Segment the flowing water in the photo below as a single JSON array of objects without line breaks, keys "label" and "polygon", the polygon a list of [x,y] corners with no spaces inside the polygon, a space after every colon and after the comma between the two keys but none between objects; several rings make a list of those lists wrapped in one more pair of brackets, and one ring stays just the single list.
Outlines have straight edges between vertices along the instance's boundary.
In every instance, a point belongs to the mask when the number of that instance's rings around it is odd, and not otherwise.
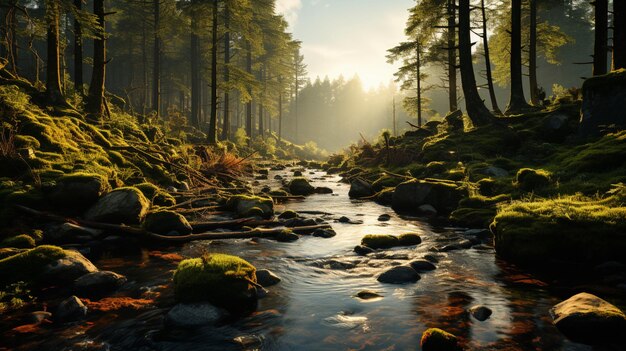
[{"label": "flowing water", "polygon": [[[462,337],[468,349],[479,350],[592,350],[586,346],[567,341],[552,325],[548,310],[561,300],[545,283],[496,259],[493,249],[487,245],[435,254],[428,249],[462,240],[464,230],[452,228],[435,228],[420,218],[400,217],[388,208],[371,202],[350,200],[347,195],[349,188],[338,176],[327,176],[323,171],[307,175],[315,185],[333,188],[334,195],[314,195],[277,206],[278,210],[319,211],[328,214],[316,215],[331,223],[338,236],[328,239],[305,236],[293,243],[279,243],[269,240],[238,240],[222,242],[196,242],[163,252],[197,255],[204,250],[239,255],[260,268],[270,269],[282,278],[282,282],[272,287],[268,296],[260,300],[257,311],[251,315],[224,321],[218,325],[192,330],[183,330],[164,325],[164,316],[172,303],[171,288],[165,289],[175,265],[149,251],[133,258],[102,258],[95,263],[102,269],[109,269],[127,275],[129,280],[127,291],[134,291],[135,297],[156,296],[161,292],[159,308],[95,314],[87,322],[67,327],[45,327],[30,334],[16,334],[12,345],[20,349],[43,350],[313,350],[418,350],[421,334],[427,327],[439,327]],[[402,234],[406,232],[420,233],[423,242],[416,247],[392,250],[369,257],[358,256],[352,251],[363,235],[374,233]],[[403,264],[433,253],[439,258],[436,270],[421,274],[421,280],[413,284],[393,285],[378,283],[375,276],[394,265]],[[493,315],[483,323],[475,319],[466,311],[473,305],[484,305],[493,310]],[[272,178],[277,174],[290,177],[291,170],[270,172],[269,179],[258,186],[278,187],[280,183]],[[383,297],[366,301],[353,296],[363,289],[376,291]],[[346,216],[363,224],[338,223],[335,219]],[[392,216],[388,222],[377,221],[383,212]]]}]

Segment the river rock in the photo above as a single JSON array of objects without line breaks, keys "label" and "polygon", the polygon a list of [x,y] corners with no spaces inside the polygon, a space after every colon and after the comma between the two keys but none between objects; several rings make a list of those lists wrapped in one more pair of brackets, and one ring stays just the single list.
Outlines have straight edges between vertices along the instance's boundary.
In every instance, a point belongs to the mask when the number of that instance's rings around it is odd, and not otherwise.
[{"label": "river rock", "polygon": [[315,188],[311,185],[307,179],[302,177],[298,177],[291,180],[288,185],[289,192],[294,195],[304,195],[304,196],[312,194],[315,192]]},{"label": "river rock", "polygon": [[184,236],[192,233],[192,228],[186,218],[177,212],[166,210],[160,210],[158,211],[150,212],[146,215],[143,226],[147,231],[163,235],[172,236]]},{"label": "river rock", "polygon": [[67,299],[61,302],[56,311],[55,316],[55,320],[62,322],[70,322],[79,320],[84,318],[87,314],[88,309],[79,298],[75,296],[72,296]]},{"label": "river rock", "polygon": [[554,306],[550,311],[554,323],[559,330],[566,336],[573,341],[588,344],[608,344],[619,340],[623,342],[626,329],[626,316],[620,309],[606,301],[598,297],[588,293],[580,293]]},{"label": "river rock", "polygon": [[372,290],[363,290],[361,291],[360,291],[355,295],[359,298],[363,300],[369,300],[379,298],[380,298],[383,296]]},{"label": "river rock", "polygon": [[487,307],[483,306],[474,306],[469,309],[470,314],[476,319],[481,322],[486,320],[491,316],[492,312],[492,310]]},{"label": "river rock", "polygon": [[437,213],[449,213],[456,209],[460,200],[461,200],[467,192],[453,182],[438,181],[440,182],[421,180],[412,180],[398,185],[393,192],[392,203],[392,208],[397,211],[401,211],[418,212],[419,207],[426,204],[433,206],[437,211]]},{"label": "river rock", "polygon": [[439,257],[433,254],[426,254],[424,257],[424,259],[432,263],[438,263],[439,261]]},{"label": "river rock", "polygon": [[280,219],[293,219],[298,217],[298,213],[294,211],[290,210],[286,210],[277,217]]},{"label": "river rock", "polygon": [[143,219],[148,211],[150,206],[150,202],[138,189],[129,187],[127,188],[120,188],[113,191],[104,196],[94,205],[89,209],[85,215],[86,219],[98,222],[134,224],[139,224]]},{"label": "river rock", "polygon": [[39,324],[47,320],[51,320],[52,318],[52,313],[51,313],[47,311],[36,311],[27,315],[24,321],[25,323],[32,324]]},{"label": "river rock", "polygon": [[294,170],[293,173],[294,176],[297,177],[301,177],[303,174],[301,170]]},{"label": "river rock", "polygon": [[351,181],[351,186],[349,192],[349,198],[360,198],[369,197],[375,194],[372,185],[368,182],[360,178],[356,178]]},{"label": "river rock", "polygon": [[383,221],[381,222],[389,221],[391,218],[392,217],[388,214],[383,214],[378,217],[378,221]]},{"label": "river rock", "polygon": [[54,227],[47,231],[45,236],[46,240],[52,243],[57,243],[62,244],[69,243],[82,242],[92,240],[102,234],[104,231],[95,229],[84,227],[71,223],[64,223],[55,227]]},{"label": "river rock", "polygon": [[82,209],[90,206],[97,202],[100,197],[112,190],[105,176],[95,175],[97,174],[77,173],[68,175],[62,176],[50,190],[48,194],[48,199],[55,205],[78,209]]},{"label": "river rock", "polygon": [[428,217],[433,217],[437,216],[437,211],[432,205],[428,204],[425,204],[418,207],[418,213],[419,213]]},{"label": "river rock", "polygon": [[334,191],[330,188],[326,187],[316,187],[314,192],[317,194],[332,194],[333,192]]},{"label": "river rock", "polygon": [[109,271],[99,271],[86,274],[75,280],[74,287],[79,294],[91,297],[92,296],[101,296],[116,290],[126,283],[127,279],[125,276]]},{"label": "river rock", "polygon": [[336,232],[332,229],[328,228],[319,228],[314,231],[312,235],[315,237],[327,238],[331,238],[335,236],[336,236]]},{"label": "river rock", "polygon": [[293,218],[288,220],[284,222],[285,227],[291,228],[295,227],[314,226],[318,224],[313,218]]},{"label": "river rock", "polygon": [[218,308],[212,305],[204,303],[205,304],[177,304],[166,314],[166,322],[178,327],[189,328],[198,327],[215,324],[222,316],[222,311]]},{"label": "river rock", "polygon": [[45,266],[43,270],[42,277],[43,281],[55,283],[68,282],[72,282],[76,279],[86,274],[97,272],[98,270],[90,261],[77,251],[69,250],[65,250],[65,257],[57,260]]},{"label": "river rock", "polygon": [[421,278],[419,274],[412,268],[408,266],[396,266],[386,271],[379,275],[377,279],[379,282],[393,284],[401,284],[415,282]]},{"label": "river rock", "polygon": [[375,250],[366,246],[360,245],[356,245],[353,251],[359,255],[364,256],[371,253],[375,252]]},{"label": "river rock", "polygon": [[421,339],[420,344],[422,351],[462,351],[461,347],[456,336],[443,330],[436,328],[428,328],[423,334]]},{"label": "river rock", "polygon": [[432,263],[426,260],[416,260],[411,262],[410,261],[410,266],[415,270],[418,272],[422,272],[431,271],[436,269],[436,266]]},{"label": "river rock", "polygon": [[277,284],[282,280],[278,276],[271,271],[266,269],[261,269],[256,271],[257,283],[264,287],[267,287],[272,286]]},{"label": "river rock", "polygon": [[270,197],[263,197],[243,195],[234,195],[229,198],[226,205],[227,209],[236,211],[239,217],[253,217],[258,216],[268,218],[274,214],[273,201]]}]

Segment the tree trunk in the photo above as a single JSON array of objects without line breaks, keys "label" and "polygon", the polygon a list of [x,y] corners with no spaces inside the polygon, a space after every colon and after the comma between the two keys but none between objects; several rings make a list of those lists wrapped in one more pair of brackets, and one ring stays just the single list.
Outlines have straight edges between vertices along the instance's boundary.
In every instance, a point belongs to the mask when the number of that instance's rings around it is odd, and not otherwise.
[{"label": "tree trunk", "polygon": [[101,28],[101,32],[97,33],[94,43],[93,65],[93,69],[87,102],[87,110],[93,118],[98,119],[102,118],[105,106],[104,95],[105,90],[106,56],[105,23],[105,11],[104,0],[94,0],[94,14],[98,18],[98,23]]},{"label": "tree trunk", "polygon": [[210,116],[208,134],[208,142],[211,144],[217,144],[217,105],[218,101],[217,92],[217,64],[218,42],[218,0],[213,0],[212,15],[212,36],[211,59],[211,97]]},{"label": "tree trunk", "polygon": [[447,8],[448,14],[447,42],[448,50],[448,63],[449,97],[449,108],[451,112],[458,110],[457,81],[457,71],[456,26],[456,17],[455,0],[448,0]]},{"label": "tree trunk", "polygon": [[510,95],[510,100],[505,112],[507,114],[513,114],[521,112],[529,107],[525,99],[523,88],[522,73],[522,59],[521,36],[521,0],[511,0],[511,21],[512,25],[511,30],[511,44],[510,67],[511,84]]},{"label": "tree trunk", "polygon": [[607,49],[608,41],[608,0],[596,0],[592,3],[595,9],[595,33],[593,63],[593,74],[594,76],[607,74],[608,68],[608,47]]},{"label": "tree trunk", "polygon": [[493,111],[498,114],[501,114],[501,110],[500,110],[498,105],[493,82],[492,71],[490,59],[490,55],[488,39],[488,25],[487,21],[485,5],[484,0],[481,0],[482,24],[482,35],[484,51],[485,62],[486,68],[486,76],[489,93]]},{"label": "tree trunk", "polygon": [[160,89],[160,71],[161,67],[160,55],[161,51],[160,46],[161,45],[160,38],[160,0],[153,0],[154,12],[154,29],[153,27],[154,35],[153,60],[153,75],[152,104],[152,109],[158,117],[160,114],[160,96],[161,98]]},{"label": "tree trunk", "polygon": [[278,106],[278,140],[281,141],[282,137],[282,133],[283,113],[283,91],[282,82],[282,78],[283,77],[279,78],[280,84],[280,88]]},{"label": "tree trunk", "polygon": [[295,113],[294,117],[295,121],[295,133],[293,143],[296,144],[298,143],[298,132],[299,127],[298,126],[298,111],[299,79],[297,57],[296,55],[296,59],[295,80],[295,92],[294,107]]},{"label": "tree trunk", "polygon": [[616,70],[626,68],[626,1],[622,0],[613,0],[614,12],[614,22],[613,45],[613,70]]},{"label": "tree trunk", "polygon": [[539,106],[541,102],[539,96],[539,89],[537,79],[537,0],[530,0],[530,21],[529,58],[529,85],[532,105]]},{"label": "tree trunk", "polygon": [[264,106],[263,108],[265,90],[266,86],[265,81],[264,66],[260,69],[259,74],[259,81],[263,83],[264,85],[264,89],[258,102],[258,135],[262,137],[264,137]]},{"label": "tree trunk", "polygon": [[[252,138],[252,102],[251,100],[246,103],[246,131],[247,135],[250,139],[249,138],[250,142]],[[247,73],[252,74],[252,57],[251,46],[250,42],[247,42],[247,50],[246,65],[246,69]],[[253,94],[252,93],[251,87],[247,87],[249,95]]]},{"label": "tree trunk", "polygon": [[459,0],[459,45],[460,67],[462,86],[468,115],[474,126],[477,127],[488,125],[494,122],[495,118],[487,108],[478,93],[477,89],[472,60],[472,53],[470,13],[470,0]]},{"label": "tree trunk", "polygon": [[200,88],[199,48],[199,38],[197,32],[197,19],[195,14],[192,14],[191,23],[190,53],[191,55],[190,59],[191,63],[191,112],[190,121],[195,128],[200,128],[200,94],[201,86]]},{"label": "tree trunk", "polygon": [[[229,65],[230,61],[230,13],[229,8],[227,3],[225,3],[224,14],[224,24],[226,32],[224,36],[224,82],[228,84],[230,77]],[[223,121],[222,140],[229,140],[231,132],[230,109],[230,102],[229,89],[227,85],[224,90],[223,113]]]},{"label": "tree trunk", "polygon": [[421,93],[422,95],[421,86],[421,48],[418,40],[416,47],[416,70],[417,90],[416,94],[417,98],[417,117],[418,127],[422,127],[422,102]]},{"label": "tree trunk", "polygon": [[65,102],[61,86],[60,55],[60,38],[59,31],[60,5],[58,0],[46,0],[46,7],[47,33],[47,57],[46,92],[47,96],[51,103],[56,104]]},{"label": "tree trunk", "polygon": [[142,28],[142,64],[143,76],[142,99],[142,117],[143,115],[141,123],[145,122],[145,117],[148,104],[148,96],[149,92],[148,81],[148,55],[147,50],[148,52],[147,43],[147,33],[145,22]]},{"label": "tree trunk", "polygon": [[[74,83],[75,89],[78,93],[82,95],[84,93],[83,88],[84,84],[83,75],[83,53],[82,30],[82,25],[78,19],[74,19]],[[82,11],[82,0],[74,0],[74,5],[77,11]]]}]

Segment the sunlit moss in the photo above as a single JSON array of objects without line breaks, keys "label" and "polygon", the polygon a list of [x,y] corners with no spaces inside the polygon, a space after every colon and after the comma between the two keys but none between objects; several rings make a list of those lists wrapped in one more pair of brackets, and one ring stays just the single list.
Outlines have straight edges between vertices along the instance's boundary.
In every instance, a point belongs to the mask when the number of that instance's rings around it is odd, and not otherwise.
[{"label": "sunlit moss", "polygon": [[22,234],[17,236],[11,237],[5,239],[0,242],[0,247],[25,248],[33,248],[35,245],[35,241],[32,237],[25,234]]},{"label": "sunlit moss", "polygon": [[251,298],[256,281],[256,268],[246,261],[238,257],[224,254],[207,254],[200,258],[188,259],[180,262],[173,276],[175,295],[178,301],[185,302],[198,302],[207,301],[223,307],[236,305]]},{"label": "sunlit moss", "polygon": [[54,246],[43,245],[0,260],[0,284],[4,285],[19,281],[32,281],[37,279],[38,275],[42,273],[45,266],[57,260],[66,256],[65,252],[61,248]]}]

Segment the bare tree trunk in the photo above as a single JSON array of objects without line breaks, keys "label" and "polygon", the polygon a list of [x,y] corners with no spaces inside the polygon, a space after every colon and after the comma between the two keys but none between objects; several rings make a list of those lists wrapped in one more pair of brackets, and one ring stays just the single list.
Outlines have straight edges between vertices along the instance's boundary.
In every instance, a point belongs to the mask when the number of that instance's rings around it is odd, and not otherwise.
[{"label": "bare tree trunk", "polygon": [[455,0],[448,0],[447,8],[448,16],[447,41],[448,50],[448,68],[449,108],[451,112],[458,110],[457,81],[457,59],[456,26],[457,28],[456,19],[456,8]]},{"label": "bare tree trunk", "polygon": [[626,68],[626,1],[622,0],[613,0],[614,12],[614,21],[613,44],[613,62],[612,66],[614,71],[615,70]]},{"label": "bare tree trunk", "polygon": [[210,115],[208,135],[208,141],[211,145],[217,143],[217,105],[218,101],[217,92],[217,62],[218,40],[218,0],[213,0],[212,15],[212,36],[211,59],[211,98]]},{"label": "bare tree trunk", "polygon": [[487,108],[478,93],[477,89],[472,60],[472,50],[470,22],[470,0],[459,0],[459,45],[460,67],[463,91],[466,104],[466,109],[469,117],[475,127],[485,126],[494,122],[495,118]]},{"label": "bare tree trunk", "polygon": [[521,112],[529,107],[525,99],[523,88],[522,73],[522,59],[521,36],[521,0],[511,0],[511,21],[512,25],[511,32],[510,76],[511,80],[510,100],[505,112],[507,114],[513,114]]},{"label": "bare tree trunk", "polygon": [[[265,89],[264,89],[261,97],[258,102],[258,135],[262,137],[264,137],[264,110],[263,105],[264,103],[263,98],[264,100]],[[264,83],[263,84],[265,85],[265,81],[264,66],[260,69],[259,74],[259,81]]]},{"label": "bare tree trunk", "polygon": [[283,89],[282,84],[283,80],[282,77],[279,77],[279,82],[280,88],[278,106],[278,140],[281,141],[282,137],[283,112]]},{"label": "bare tree trunk", "polygon": [[417,98],[417,117],[418,127],[422,127],[422,101],[421,78],[421,46],[418,40],[416,47],[416,70],[417,90],[416,94]]},{"label": "bare tree trunk", "polygon": [[191,66],[191,112],[190,121],[195,128],[200,128],[200,94],[201,86],[200,88],[199,48],[199,38],[197,32],[197,21],[196,14],[192,14],[191,25],[190,51],[191,57],[190,56]]},{"label": "bare tree trunk", "polygon": [[[225,3],[224,14],[224,25],[226,31],[224,37],[224,82],[228,83],[230,79],[229,62],[230,64],[230,13],[228,3]],[[230,102],[229,89],[227,86],[224,90],[223,113],[223,121],[222,140],[229,140],[231,132],[230,124],[231,126],[230,115]]]},{"label": "bare tree trunk", "polygon": [[60,5],[58,0],[46,0],[46,7],[47,33],[47,61],[46,84],[46,93],[48,98],[52,103],[56,104],[65,102],[61,85],[60,56],[60,33],[59,35]]},{"label": "bare tree trunk", "polygon": [[152,109],[158,117],[160,114],[160,99],[161,95],[160,88],[160,78],[161,62],[160,58],[161,53],[160,28],[160,0],[153,0],[154,12],[154,29],[153,27],[154,35],[153,60],[153,74],[152,105]]},{"label": "bare tree trunk", "polygon": [[298,64],[296,60],[295,79],[295,97],[294,104],[295,116],[294,114],[295,120],[295,134],[293,142],[296,144],[298,143],[299,130],[298,121],[298,109],[299,87],[299,83]]},{"label": "bare tree trunk", "polygon": [[94,13],[98,19],[98,23],[101,28],[101,32],[99,32],[94,40],[93,70],[91,80],[87,102],[87,110],[91,116],[97,119],[102,118],[105,106],[104,95],[105,90],[106,58],[105,20],[105,11],[104,0],[94,0]]},{"label": "bare tree trunk", "polygon": [[[83,52],[82,29],[82,25],[78,19],[74,19],[74,85],[75,89],[81,96],[84,92],[83,88],[84,84],[83,71]],[[74,5],[77,11],[82,11],[82,0],[74,0]]]},{"label": "bare tree trunk", "polygon": [[608,0],[596,0],[591,3],[595,9],[595,33],[593,63],[593,74],[594,76],[607,74],[608,68],[608,22]]},{"label": "bare tree trunk", "polygon": [[148,72],[147,35],[146,27],[145,22],[142,28],[142,62],[143,76],[142,99],[142,116],[145,116],[148,104],[149,87],[148,86]]},{"label": "bare tree trunk", "polygon": [[537,0],[529,0],[530,10],[530,21],[529,58],[529,85],[532,105],[536,106],[540,106],[539,89],[537,79]]},{"label": "bare tree trunk", "polygon": [[[251,100],[246,103],[246,132],[248,137],[252,140],[252,122],[253,124],[252,115],[252,102]],[[247,42],[247,50],[246,65],[246,69],[247,73],[252,74],[252,57],[251,46],[250,42]],[[248,87],[248,93],[251,95],[252,92],[250,87]]]},{"label": "bare tree trunk", "polygon": [[494,87],[490,57],[489,45],[488,40],[488,20],[486,16],[486,10],[484,0],[481,0],[482,24],[482,28],[483,30],[482,35],[484,51],[485,62],[486,68],[486,76],[489,93],[493,111],[498,114],[501,114],[501,110],[500,110],[498,105]]}]

